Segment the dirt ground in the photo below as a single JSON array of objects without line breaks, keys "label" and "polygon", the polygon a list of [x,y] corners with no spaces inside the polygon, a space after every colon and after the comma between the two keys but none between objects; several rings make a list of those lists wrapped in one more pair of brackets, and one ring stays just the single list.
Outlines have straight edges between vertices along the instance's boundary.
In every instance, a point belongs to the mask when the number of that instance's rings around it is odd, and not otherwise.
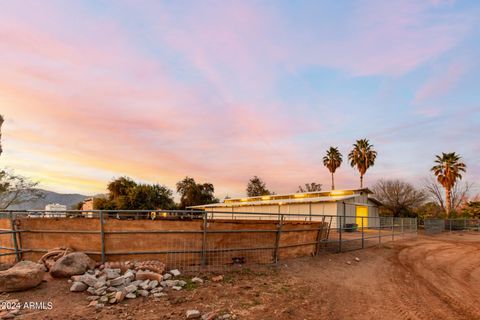
[{"label": "dirt ground", "polygon": [[[86,293],[70,293],[67,280],[51,280],[30,291],[0,295],[0,300],[17,298],[22,302],[26,301],[53,302],[53,309],[44,311],[23,310],[18,319],[183,319],[187,309],[199,309],[202,313],[217,311],[221,314],[228,312],[235,315],[237,319],[480,319],[480,234],[459,232],[432,236],[420,236],[416,239],[406,240],[358,251],[339,254],[324,254],[317,257],[285,262],[278,268],[244,268],[223,273],[225,279],[220,283],[207,282],[201,286],[180,291],[170,292],[166,298],[139,298],[97,310],[87,306]],[[355,257],[359,258],[361,262],[355,262]]]}]

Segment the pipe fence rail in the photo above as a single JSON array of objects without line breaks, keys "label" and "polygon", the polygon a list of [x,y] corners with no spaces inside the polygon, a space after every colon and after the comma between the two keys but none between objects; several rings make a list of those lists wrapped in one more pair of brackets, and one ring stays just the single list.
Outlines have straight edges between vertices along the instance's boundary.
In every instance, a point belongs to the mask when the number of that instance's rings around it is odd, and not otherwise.
[{"label": "pipe fence rail", "polygon": [[[273,213],[164,210],[159,211],[143,210],[92,210],[86,211],[71,210],[67,211],[0,211],[0,262],[39,258],[51,249],[64,246],[95,256],[100,262],[137,259],[156,259],[165,261],[169,266],[187,268],[192,267],[207,268],[241,264],[277,264],[283,260],[301,256],[318,255],[324,252],[341,252],[366,248],[388,242],[417,236],[417,222],[416,218],[366,217],[342,215],[328,215]],[[226,213],[230,218],[224,219]]]}]

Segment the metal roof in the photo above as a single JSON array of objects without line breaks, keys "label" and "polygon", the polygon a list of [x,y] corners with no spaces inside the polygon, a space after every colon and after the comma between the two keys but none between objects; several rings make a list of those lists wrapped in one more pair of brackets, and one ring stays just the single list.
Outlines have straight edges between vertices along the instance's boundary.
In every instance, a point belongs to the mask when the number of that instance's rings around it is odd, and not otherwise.
[{"label": "metal roof", "polygon": [[193,206],[187,207],[190,208],[201,209],[201,208],[224,207],[254,206],[257,205],[274,205],[293,204],[291,203],[299,204],[303,204],[325,202],[335,202],[344,200],[354,198],[359,195],[346,195],[344,196],[330,196],[318,197],[306,198],[284,199],[279,199],[256,201],[248,201],[225,203],[218,203],[202,205]]}]

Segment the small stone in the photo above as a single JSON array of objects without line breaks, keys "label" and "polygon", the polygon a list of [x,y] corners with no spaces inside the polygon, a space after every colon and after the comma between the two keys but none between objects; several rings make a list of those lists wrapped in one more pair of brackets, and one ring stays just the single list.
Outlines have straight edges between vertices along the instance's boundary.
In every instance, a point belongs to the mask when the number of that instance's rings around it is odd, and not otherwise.
[{"label": "small stone", "polygon": [[150,281],[148,287],[148,289],[153,289],[157,287],[159,283],[157,280],[152,280],[154,281]]},{"label": "small stone", "polygon": [[136,297],[137,296],[133,293],[127,293],[125,297],[129,299],[135,299]]},{"label": "small stone", "polygon": [[163,291],[163,287],[157,287],[153,289],[152,288],[151,293],[156,293],[161,292]]},{"label": "small stone", "polygon": [[355,257],[355,261],[358,262],[360,262],[360,259],[357,257]]},{"label": "small stone", "polygon": [[95,290],[95,295],[102,295],[106,293],[106,291],[107,287],[102,287]]},{"label": "small stone", "polygon": [[118,303],[119,302],[123,301],[126,295],[126,291],[118,291],[117,293],[116,291],[115,298]]},{"label": "small stone", "polygon": [[182,275],[181,274],[179,270],[178,269],[174,269],[169,271],[170,273],[171,274],[175,277]]},{"label": "small stone", "polygon": [[126,271],[123,276],[125,278],[130,278],[130,280],[134,280],[135,278],[135,273],[131,270],[130,269]]},{"label": "small stone", "polygon": [[70,291],[73,292],[82,292],[86,290],[87,290],[88,286],[84,283],[79,281],[75,281],[70,288]]},{"label": "small stone", "polygon": [[82,277],[82,275],[75,275],[71,277],[71,280],[74,281],[81,281]]},{"label": "small stone", "polygon": [[115,287],[107,287],[106,291],[111,293],[112,292],[116,292],[120,290]]},{"label": "small stone", "polygon": [[179,280],[177,283],[177,287],[178,286],[184,287],[187,283],[187,282],[183,280]]},{"label": "small stone", "polygon": [[111,298],[110,300],[109,298],[109,303],[111,304],[115,304],[117,302],[115,298]]},{"label": "small stone", "polygon": [[186,319],[196,319],[201,317],[201,315],[200,311],[196,310],[187,310],[186,313]]},{"label": "small stone", "polygon": [[149,293],[147,290],[137,290],[137,294],[141,296],[146,297],[150,294]]},{"label": "small stone", "polygon": [[222,281],[224,277],[222,276],[224,275],[217,275],[219,276],[215,276],[210,279],[214,282],[218,282]]},{"label": "small stone", "polygon": [[166,280],[170,279],[172,276],[170,273],[166,273],[163,275],[163,279]]},{"label": "small stone", "polygon": [[93,295],[95,294],[96,289],[93,287],[89,287],[87,290],[87,292]]},{"label": "small stone", "polygon": [[149,280],[154,280],[161,281],[163,280],[163,276],[161,274],[151,271],[145,270],[147,271],[139,270],[135,275],[135,279],[137,280],[141,280],[143,281],[148,279]]},{"label": "small stone", "polygon": [[202,279],[198,277],[195,277],[190,280],[194,283],[203,284],[203,279]]},{"label": "small stone", "polygon": [[118,277],[114,279],[110,280],[110,286],[117,286],[125,284],[125,276],[122,276]]},{"label": "small stone", "polygon": [[148,279],[144,281],[138,286],[143,289],[147,289],[149,288],[149,284],[150,280]]},{"label": "small stone", "polygon": [[68,283],[72,283],[73,281],[70,279],[67,280]]},{"label": "small stone", "polygon": [[162,297],[167,296],[167,294],[162,292],[157,292],[159,293],[155,293],[152,295],[156,298],[158,298]]},{"label": "small stone", "polygon": [[178,291],[182,289],[182,287],[180,286],[174,286],[171,288]]},{"label": "small stone", "polygon": [[97,303],[95,306],[96,309],[100,309],[104,307],[104,304],[100,303]]},{"label": "small stone", "polygon": [[351,261],[349,261],[345,262],[349,265],[351,265]]},{"label": "small stone", "polygon": [[127,293],[131,293],[137,291],[138,287],[132,284],[126,287],[125,288],[125,289]]},{"label": "small stone", "polygon": [[130,283],[130,284],[135,286],[139,286],[143,281],[144,280],[136,280]]},{"label": "small stone", "polygon": [[95,289],[99,289],[99,288],[107,286],[106,285],[106,281],[105,281],[100,280],[96,282],[94,286]]},{"label": "small stone", "polygon": [[100,296],[99,302],[104,303],[108,302],[109,298],[106,296],[102,296],[101,298]]},{"label": "small stone", "polygon": [[98,303],[98,301],[94,300],[90,302],[88,306],[96,306]]},{"label": "small stone", "polygon": [[86,284],[91,287],[93,287],[96,283],[98,281],[95,276],[90,275],[88,274],[84,274],[78,278],[79,280],[80,281]]},{"label": "small stone", "polygon": [[119,271],[118,273],[116,269],[111,269],[107,268],[103,270],[103,274],[105,275],[107,279],[114,279],[119,277],[120,276],[120,272]]},{"label": "small stone", "polygon": [[207,313],[203,315],[202,315],[201,319],[204,320],[211,320],[216,319],[217,315],[217,312],[213,311],[208,313]]},{"label": "small stone", "polygon": [[88,301],[94,301],[100,299],[100,296],[92,295],[93,296],[89,296],[85,299]]}]

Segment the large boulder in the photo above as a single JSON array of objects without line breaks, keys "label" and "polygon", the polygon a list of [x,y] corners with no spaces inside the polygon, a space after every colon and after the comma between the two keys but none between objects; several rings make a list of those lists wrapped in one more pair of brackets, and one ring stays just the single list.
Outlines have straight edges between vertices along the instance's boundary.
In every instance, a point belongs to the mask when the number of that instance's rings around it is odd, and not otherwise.
[{"label": "large boulder", "polygon": [[20,261],[12,267],[4,271],[0,271],[0,292],[4,292],[19,291],[26,290],[35,287],[41,283],[43,278],[46,271],[45,267],[43,265],[29,261]]},{"label": "large boulder", "polygon": [[57,260],[50,270],[50,274],[54,277],[61,278],[84,274],[87,270],[95,268],[95,261],[90,258],[85,254],[81,252],[73,252]]}]

